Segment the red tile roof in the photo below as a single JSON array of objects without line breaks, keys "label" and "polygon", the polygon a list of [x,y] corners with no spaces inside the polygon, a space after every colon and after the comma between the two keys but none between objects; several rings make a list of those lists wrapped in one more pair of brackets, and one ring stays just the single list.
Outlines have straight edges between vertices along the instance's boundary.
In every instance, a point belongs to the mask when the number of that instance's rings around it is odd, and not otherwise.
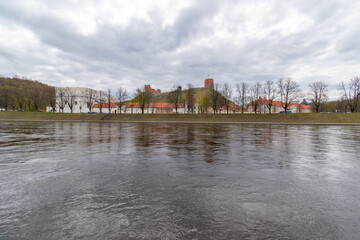
[{"label": "red tile roof", "polygon": [[[148,103],[150,104],[146,104],[146,108],[175,108],[175,104],[173,103]],[[140,104],[138,103],[125,103],[123,104],[129,108],[133,107],[136,108],[140,108]],[[178,108],[184,108],[185,104],[183,103],[179,103],[178,106]]]},{"label": "red tile roof", "polygon": [[[117,103],[111,102],[110,105],[111,108],[117,108]],[[108,108],[109,104],[107,103],[101,103],[102,108]],[[94,108],[98,108],[100,107],[100,103],[96,103],[98,104],[94,104],[93,107]]]},{"label": "red tile roof", "polygon": [[[293,103],[289,105],[289,107],[294,106],[297,108],[295,109],[301,109],[299,108],[303,109],[310,110],[310,107],[304,104],[295,104]],[[284,105],[284,103],[279,101],[273,101],[272,104],[272,106],[281,107],[285,106]],[[258,102],[259,100],[262,105],[268,105],[269,102],[270,101],[262,98],[260,98],[259,97]]]}]

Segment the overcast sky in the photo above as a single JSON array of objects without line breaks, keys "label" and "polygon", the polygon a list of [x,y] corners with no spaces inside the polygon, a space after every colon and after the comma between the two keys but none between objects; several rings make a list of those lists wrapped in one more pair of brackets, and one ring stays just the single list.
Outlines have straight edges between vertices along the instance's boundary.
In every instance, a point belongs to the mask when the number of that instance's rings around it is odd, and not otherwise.
[{"label": "overcast sky", "polygon": [[202,1],[166,0],[77,1],[65,0],[60,1],[36,0],[0,0],[0,74],[4,76],[25,76],[55,86],[69,86],[90,87],[98,89],[125,87],[131,91],[144,84],[151,84],[153,88],[168,90],[177,83],[185,87],[188,82],[200,87],[209,74],[218,83],[228,82],[233,86],[242,81],[252,84],[258,81],[264,82],[269,79],[275,80],[290,77],[297,81],[305,92],[310,81],[324,80],[329,86],[332,97],[338,94],[338,84],[360,74],[360,1],[332,0],[265,1],[207,0]]}]

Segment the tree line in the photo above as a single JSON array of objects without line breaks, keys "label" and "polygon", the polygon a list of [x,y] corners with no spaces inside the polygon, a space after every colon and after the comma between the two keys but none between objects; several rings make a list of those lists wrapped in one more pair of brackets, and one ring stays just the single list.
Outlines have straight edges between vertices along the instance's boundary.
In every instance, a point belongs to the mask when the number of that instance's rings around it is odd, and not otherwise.
[{"label": "tree line", "polygon": [[[360,87],[360,78],[356,76],[346,83],[342,82],[340,86],[342,93],[342,97],[336,101],[328,101],[328,85],[323,81],[318,81],[312,82],[308,85],[308,89],[305,93],[301,91],[297,82],[289,77],[285,79],[281,78],[275,81],[269,80],[263,83],[259,81],[252,85],[245,82],[237,83],[234,89],[227,83],[221,84],[216,83],[213,89],[209,89],[204,95],[197,99],[195,95],[197,90],[192,84],[187,84],[187,89],[183,90],[180,85],[175,85],[165,96],[167,102],[172,103],[177,114],[180,104],[186,104],[186,113],[206,113],[210,108],[214,114],[224,112],[235,111],[244,113],[250,106],[255,113],[261,112],[261,107],[266,107],[271,114],[275,100],[281,102],[284,111],[288,111],[290,105],[294,103],[298,103],[300,99],[304,98],[308,99],[313,112],[354,112],[359,111]],[[39,82],[23,77],[14,76],[13,78],[0,77],[0,108],[6,110],[37,111],[48,106],[55,109],[57,106],[62,113],[67,105],[72,113],[75,107],[75,102],[79,94],[72,88],[55,88]],[[121,109],[125,108],[125,103],[129,98],[129,94],[125,88],[121,87],[114,93],[116,97],[115,99],[111,90],[103,91],[96,91],[92,89],[87,89],[81,93],[82,100],[86,105],[91,113],[94,104],[99,102],[99,109],[101,113],[103,108],[111,109],[111,103],[115,102],[117,106]],[[142,111],[152,103],[156,102],[157,98],[156,94],[150,92],[145,86],[137,89],[134,94],[135,98],[131,100],[130,108],[137,103]],[[264,99],[264,102],[259,101],[260,98]]]},{"label": "tree line", "polygon": [[46,108],[46,106],[50,106],[55,107],[55,88],[39,82],[23,77],[15,76],[11,78],[5,77],[0,77],[0,108],[5,110],[9,110],[30,111],[39,111]]},{"label": "tree line", "polygon": [[[285,79],[281,78],[276,81],[268,80],[264,83],[258,82],[252,85],[245,82],[238,83],[233,90],[228,83],[220,84],[216,83],[213,89],[209,89],[209,92],[199,100],[199,112],[206,113],[207,109],[211,108],[214,114],[224,111],[228,114],[231,106],[233,111],[241,111],[243,114],[250,106],[256,114],[261,112],[260,106],[265,106],[271,114],[275,101],[281,102],[284,112],[288,111],[291,105],[298,102],[302,99],[308,99],[311,108],[313,112],[353,112],[360,111],[359,107],[360,93],[360,78],[356,76],[347,83],[342,82],[340,89],[342,96],[338,101],[328,101],[328,85],[323,81],[317,81],[309,83],[307,92],[302,92],[297,82],[289,77]],[[195,109],[194,103],[196,100],[194,97],[194,89],[192,84],[188,84],[184,95],[179,94],[180,86],[174,86],[168,95],[168,99],[170,103],[177,104],[181,102],[186,103],[188,113],[194,113]],[[258,101],[262,99],[265,101]],[[183,96],[182,98],[177,96]]]}]

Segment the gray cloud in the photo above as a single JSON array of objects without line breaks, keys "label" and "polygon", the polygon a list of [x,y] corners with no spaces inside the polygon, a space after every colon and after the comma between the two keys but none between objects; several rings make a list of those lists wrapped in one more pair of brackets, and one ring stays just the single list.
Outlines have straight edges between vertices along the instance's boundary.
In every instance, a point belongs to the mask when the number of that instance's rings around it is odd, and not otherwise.
[{"label": "gray cloud", "polygon": [[[266,1],[198,1],[194,4],[185,6],[176,11],[171,22],[165,24],[167,10],[159,4],[146,10],[147,16],[142,17],[130,15],[125,22],[115,22],[106,16],[105,10],[100,17],[83,13],[85,7],[71,1],[51,3],[47,1],[35,1],[36,4],[24,4],[20,1],[2,1],[0,5],[0,34],[8,36],[8,39],[0,40],[0,74],[11,76],[15,74],[28,76],[53,85],[67,85],[84,86],[102,89],[124,86],[131,90],[146,83],[151,83],[155,88],[169,89],[175,84],[185,85],[190,82],[197,86],[202,86],[203,80],[209,74],[219,82],[228,82],[233,85],[241,81],[251,83],[284,77],[291,77],[297,80],[305,91],[309,82],[320,79],[326,81],[334,94],[339,82],[348,80],[354,75],[359,75],[360,58],[358,41],[360,34],[360,18],[356,12],[360,4],[353,1],[319,1],[315,4],[311,1]],[[95,22],[95,29],[86,35],[83,31],[84,27],[73,17],[65,14],[71,10],[86,20]],[[93,0],[89,5],[102,3]]]}]

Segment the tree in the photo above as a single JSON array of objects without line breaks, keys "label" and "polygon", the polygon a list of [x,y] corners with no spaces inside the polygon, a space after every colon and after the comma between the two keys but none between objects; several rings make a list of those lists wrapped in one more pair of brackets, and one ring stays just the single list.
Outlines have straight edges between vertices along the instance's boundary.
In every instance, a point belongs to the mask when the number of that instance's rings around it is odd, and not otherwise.
[{"label": "tree", "polygon": [[87,88],[87,89],[84,90],[83,95],[83,101],[86,103],[89,110],[89,113],[91,113],[93,108],[93,106],[96,100],[96,91],[92,89]]},{"label": "tree", "polygon": [[289,78],[285,79],[287,80],[281,79],[279,79],[277,83],[278,84],[278,88],[282,104],[284,111],[288,111],[289,109],[290,104],[294,102],[298,97],[300,92],[299,86],[293,79]]},{"label": "tree", "polygon": [[23,110],[25,105],[26,105],[25,98],[25,94],[23,89],[22,88],[18,88],[16,93],[16,97],[15,95],[18,104],[19,110]]},{"label": "tree", "polygon": [[353,77],[355,78],[351,79],[349,84],[347,88],[346,87],[343,81],[342,84],[342,89],[344,92],[343,96],[349,108],[352,113],[357,109],[359,101],[360,95],[360,78],[358,77]]},{"label": "tree", "polygon": [[66,88],[66,100],[67,104],[70,109],[70,110],[72,114],[75,106],[76,94],[75,90],[74,90],[70,88]]},{"label": "tree", "polygon": [[42,100],[42,99],[44,95],[44,90],[43,86],[39,85],[33,85],[31,90],[31,94],[30,95],[33,106],[36,112],[37,111],[39,110]]},{"label": "tree", "polygon": [[[56,102],[55,94],[56,96],[55,92],[55,88],[50,86],[46,88],[45,91],[44,95],[46,103],[53,109],[51,110],[55,110],[56,105],[55,100]],[[19,105],[20,107],[20,104]]]},{"label": "tree", "polygon": [[264,92],[266,101],[267,99],[266,105],[269,111],[269,114],[271,114],[271,112],[274,100],[276,97],[277,93],[277,89],[275,83],[271,80],[267,80],[264,86]]},{"label": "tree", "polygon": [[116,95],[118,99],[118,103],[117,103],[119,110],[120,115],[121,113],[123,106],[125,106],[124,103],[128,98],[128,95],[127,90],[121,87],[117,89]]},{"label": "tree", "polygon": [[192,113],[194,112],[195,102],[195,96],[194,98],[195,91],[192,85],[192,84],[189,83],[187,84],[188,88],[186,92],[186,100],[188,111],[188,113]]},{"label": "tree", "polygon": [[140,109],[141,107],[142,114],[144,114],[144,110],[147,104],[149,104],[151,100],[151,94],[144,85],[144,87],[140,88],[139,87],[136,91],[137,97],[136,97],[139,104]]},{"label": "tree", "polygon": [[328,87],[327,83],[326,85],[323,81],[317,81],[309,84],[309,91],[308,95],[315,111],[316,112],[318,113],[324,109],[324,106],[328,98],[327,95]]},{"label": "tree", "polygon": [[210,101],[208,94],[207,94],[201,98],[200,101],[200,107],[201,113],[205,113],[203,112],[207,113],[208,107],[209,109]]},{"label": "tree", "polygon": [[169,103],[173,103],[175,108],[176,114],[178,113],[179,104],[181,103],[181,94],[182,90],[181,86],[177,85],[179,86],[174,85],[176,86],[173,86],[172,90],[167,96],[167,101],[168,99]]},{"label": "tree", "polygon": [[17,93],[17,89],[16,87],[8,86],[10,87],[6,87],[6,91],[8,95],[8,104],[10,108],[14,111],[15,111],[15,110],[18,105],[16,97],[15,97]]},{"label": "tree", "polygon": [[262,90],[262,86],[260,82],[258,82],[253,86],[251,87],[250,92],[250,103],[255,113],[256,114],[261,105],[261,103],[260,99]]},{"label": "tree", "polygon": [[221,96],[219,92],[220,87],[218,83],[217,82],[214,86],[214,89],[210,89],[210,97],[211,105],[213,109],[214,114],[216,114],[217,111],[220,104]]},{"label": "tree", "polygon": [[106,99],[108,107],[108,113],[111,113],[111,103],[113,99],[113,98],[111,94],[111,89],[107,89],[106,95]]},{"label": "tree", "polygon": [[59,112],[61,111],[63,114],[64,110],[64,109],[67,103],[67,96],[66,89],[64,88],[56,88],[56,106],[57,104],[59,108]]},{"label": "tree", "polygon": [[241,107],[242,114],[244,113],[244,109],[246,109],[248,98],[248,91],[249,87],[247,83],[243,82],[241,83],[236,85],[236,89],[238,96],[238,100],[239,104]]},{"label": "tree", "polygon": [[36,81],[26,79],[25,77],[19,78],[17,75],[12,78],[0,77],[0,88],[1,92],[5,92],[0,97],[1,104],[4,105],[4,96],[7,96],[6,103],[11,109],[29,110],[37,110],[41,108],[44,108],[49,105],[48,98],[44,96],[49,92],[49,88],[50,89],[54,90],[51,92],[53,100],[53,104],[55,104],[55,92],[54,88]]},{"label": "tree", "polygon": [[229,113],[229,107],[231,103],[232,90],[229,84],[227,83],[225,83],[222,88],[222,94],[224,102],[225,108],[226,106],[227,113]]},{"label": "tree", "polygon": [[7,112],[9,105],[9,99],[10,95],[7,88],[9,87],[4,87],[0,89],[0,103],[2,108],[4,108]]},{"label": "tree", "polygon": [[98,98],[97,100],[99,105],[99,112],[102,113],[102,109],[104,105],[105,99],[105,95],[106,95],[104,91],[99,91]]}]

